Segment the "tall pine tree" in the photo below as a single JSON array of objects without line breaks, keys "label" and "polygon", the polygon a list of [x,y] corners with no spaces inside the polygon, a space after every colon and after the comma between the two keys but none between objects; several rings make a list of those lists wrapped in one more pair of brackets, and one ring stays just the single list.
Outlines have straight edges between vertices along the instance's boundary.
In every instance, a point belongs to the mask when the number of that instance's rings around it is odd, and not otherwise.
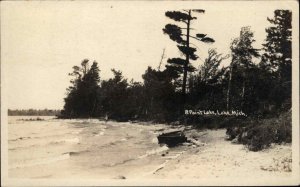
[{"label": "tall pine tree", "polygon": [[266,29],[267,35],[266,41],[263,45],[264,54],[262,55],[262,59],[259,66],[263,69],[265,74],[272,76],[273,80],[273,86],[267,91],[270,93],[269,97],[271,104],[275,104],[277,107],[281,107],[286,104],[285,108],[287,109],[291,107],[291,81],[292,59],[292,12],[289,10],[274,10],[274,19],[267,18],[272,25],[272,26]]},{"label": "tall pine tree", "polygon": [[163,30],[164,33],[169,35],[170,39],[177,42],[177,46],[179,50],[185,57],[185,59],[179,58],[174,58],[168,59],[169,67],[176,70],[178,74],[183,74],[182,85],[182,112],[183,112],[185,101],[186,91],[187,73],[195,70],[195,69],[190,62],[190,60],[197,60],[198,56],[195,53],[197,48],[191,47],[190,39],[195,39],[202,42],[209,43],[215,42],[212,38],[207,37],[207,34],[199,34],[191,35],[191,22],[197,18],[192,15],[192,13],[204,13],[206,10],[198,9],[188,9],[190,10],[176,11],[166,11],[165,16],[175,21],[183,23],[184,27],[182,27],[172,24],[167,24]]},{"label": "tall pine tree", "polygon": [[292,15],[291,11],[287,10],[275,10],[273,19],[267,18],[268,20],[273,26],[266,29],[267,35],[266,42],[267,43],[263,44],[264,48],[264,53],[262,56],[261,66],[272,72],[275,72],[277,78],[286,81],[291,81],[291,65],[292,61],[291,57],[292,53],[291,48],[291,40],[292,30],[291,32],[292,27],[291,23]]},{"label": "tall pine tree", "polygon": [[97,112],[99,103],[98,99],[99,85],[100,79],[99,75],[99,71],[100,71],[98,67],[97,62],[94,61],[91,67],[89,67],[88,60],[86,59],[82,61],[81,66],[73,66],[73,72],[68,74],[74,78],[70,81],[71,85],[67,90],[67,97],[64,99],[65,103],[64,108],[61,113],[64,118],[92,117],[97,116]]}]

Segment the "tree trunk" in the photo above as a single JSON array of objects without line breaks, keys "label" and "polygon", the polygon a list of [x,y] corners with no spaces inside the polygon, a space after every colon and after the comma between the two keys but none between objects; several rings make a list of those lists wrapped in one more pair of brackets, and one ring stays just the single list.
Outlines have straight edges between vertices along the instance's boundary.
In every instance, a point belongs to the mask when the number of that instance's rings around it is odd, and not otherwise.
[{"label": "tree trunk", "polygon": [[96,103],[97,99],[95,97],[94,102],[94,104],[92,109],[90,113],[90,117],[93,117],[94,112],[96,105]]},{"label": "tree trunk", "polygon": [[165,49],[164,47],[163,51],[160,62],[158,68],[159,72],[161,67],[162,62],[165,57]]},{"label": "tree trunk", "polygon": [[[185,62],[183,70],[184,70],[183,78],[182,91],[182,107],[181,109],[183,114],[185,105],[186,97],[186,88],[187,74],[187,70],[189,62],[189,54],[186,54],[186,62]],[[186,47],[189,48],[189,43],[190,27],[190,19],[188,19],[187,24],[187,40],[186,38],[187,44],[186,42]],[[191,10],[189,10],[189,16],[191,16]]]},{"label": "tree trunk", "polygon": [[227,97],[226,102],[227,100],[226,109],[229,110],[230,104],[229,106],[230,102],[230,96],[231,92],[230,94],[231,88],[232,74],[232,68],[233,70],[232,66],[232,62],[230,65],[230,71],[229,80],[227,93]]},{"label": "tree trunk", "polygon": [[244,78],[243,79],[243,83],[242,92],[242,96],[241,109],[243,108],[245,99],[245,73],[243,73]]}]

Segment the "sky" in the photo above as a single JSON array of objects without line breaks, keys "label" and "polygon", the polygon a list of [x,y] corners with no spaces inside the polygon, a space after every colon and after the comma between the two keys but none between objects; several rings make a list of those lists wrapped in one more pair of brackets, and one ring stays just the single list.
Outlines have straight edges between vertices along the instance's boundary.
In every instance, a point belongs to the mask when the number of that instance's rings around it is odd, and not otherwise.
[{"label": "sky", "polygon": [[168,36],[163,34],[162,30],[167,23],[181,24],[165,17],[164,13],[169,10],[194,9],[204,9],[206,14],[193,14],[199,18],[192,22],[192,34],[203,33],[215,39],[216,43],[206,44],[196,41],[192,41],[197,47],[197,54],[200,58],[192,64],[196,67],[200,66],[206,57],[209,48],[216,48],[218,52],[225,55],[230,53],[229,48],[231,40],[238,37],[241,27],[250,25],[256,41],[253,47],[260,48],[266,36],[265,28],[270,26],[267,17],[273,17],[274,9],[291,9],[294,4],[290,4],[285,1],[223,1],[190,1],[186,2],[180,1],[173,2],[167,1],[114,1],[18,1],[14,2],[1,2],[1,84],[8,109],[27,109],[31,108],[40,109],[62,109],[64,104],[63,98],[66,97],[66,89],[70,84],[71,77],[67,75],[72,71],[72,67],[80,64],[83,59],[96,60],[101,71],[100,76],[102,80],[113,77],[110,69],[114,68],[122,71],[124,76],[129,80],[142,81],[142,75],[149,65],[157,69],[164,48],[166,57],[163,61],[163,67],[166,63],[167,58],[179,57],[179,53],[176,47],[176,43],[170,40]]}]

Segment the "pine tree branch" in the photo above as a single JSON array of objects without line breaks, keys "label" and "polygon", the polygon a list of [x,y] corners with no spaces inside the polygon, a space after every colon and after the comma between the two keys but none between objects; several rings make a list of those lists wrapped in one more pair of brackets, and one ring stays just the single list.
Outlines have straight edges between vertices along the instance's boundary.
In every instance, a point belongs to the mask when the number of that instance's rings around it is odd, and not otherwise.
[{"label": "pine tree branch", "polygon": [[[191,36],[188,37],[190,37],[199,41],[201,41],[201,40],[195,37]],[[183,36],[188,36],[186,34],[180,34]]]},{"label": "pine tree branch", "polygon": [[[196,30],[193,28],[189,28],[191,30]],[[183,28],[179,27],[181,29],[186,29],[188,28]]]}]

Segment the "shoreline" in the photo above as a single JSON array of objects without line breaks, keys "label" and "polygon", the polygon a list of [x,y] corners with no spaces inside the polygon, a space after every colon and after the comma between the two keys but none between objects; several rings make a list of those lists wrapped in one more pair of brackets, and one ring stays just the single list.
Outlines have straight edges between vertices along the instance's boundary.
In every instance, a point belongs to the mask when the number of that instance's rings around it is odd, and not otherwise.
[{"label": "shoreline", "polygon": [[[173,178],[184,179],[216,178],[240,176],[245,177],[252,177],[253,173],[258,177],[287,177],[291,175],[291,145],[273,145],[268,149],[257,152],[248,151],[242,144],[235,144],[225,140],[226,134],[224,129],[215,130],[187,128],[162,124],[151,125],[143,123],[119,123],[111,121],[105,122],[93,120],[74,120],[66,121],[57,120],[31,121],[25,121],[10,125],[10,132],[16,133],[14,129],[27,128],[32,136],[36,136],[33,131],[40,127],[38,143],[34,137],[19,139],[9,142],[9,176],[16,178],[43,178],[48,179],[81,177],[82,178],[121,179],[137,179],[141,178],[162,179],[169,179]],[[171,148],[158,145],[157,135],[172,130],[183,130],[188,139],[196,141]],[[59,135],[55,132],[59,130]],[[17,148],[22,145],[22,149]]]}]

